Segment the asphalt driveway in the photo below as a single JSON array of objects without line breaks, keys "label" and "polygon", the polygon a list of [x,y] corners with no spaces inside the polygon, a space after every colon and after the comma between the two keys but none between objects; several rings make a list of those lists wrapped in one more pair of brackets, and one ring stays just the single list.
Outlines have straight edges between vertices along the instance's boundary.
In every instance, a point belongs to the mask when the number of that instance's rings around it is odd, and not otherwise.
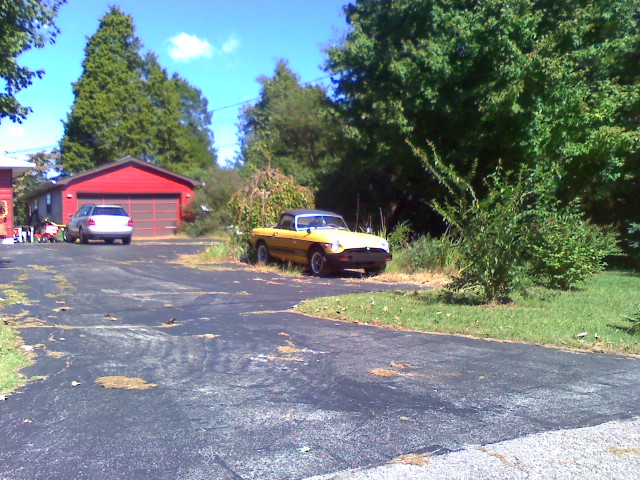
[{"label": "asphalt driveway", "polygon": [[[362,280],[338,278],[284,277],[235,268],[207,271],[191,269],[173,262],[179,254],[195,253],[207,247],[202,242],[136,242],[130,246],[62,244],[0,246],[0,282],[22,286],[29,303],[2,307],[0,317],[18,326],[25,341],[37,354],[37,363],[24,372],[38,378],[0,404],[0,479],[72,478],[111,479],[131,478],[182,479],[296,479],[354,468],[383,465],[402,454],[432,452],[439,455],[473,445],[491,444],[540,432],[595,425],[640,416],[640,360],[620,356],[574,353],[532,346],[408,332],[309,318],[290,311],[293,306],[306,298],[385,288]],[[107,376],[140,377],[152,387],[145,390],[108,389],[96,384],[96,379]],[[402,374],[388,377],[371,374],[393,368]]]}]

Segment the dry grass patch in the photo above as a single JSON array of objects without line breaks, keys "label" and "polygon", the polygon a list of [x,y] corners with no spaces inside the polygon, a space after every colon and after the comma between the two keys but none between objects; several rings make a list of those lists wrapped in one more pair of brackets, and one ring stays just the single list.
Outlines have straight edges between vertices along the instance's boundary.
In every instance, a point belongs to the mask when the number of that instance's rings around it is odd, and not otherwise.
[{"label": "dry grass patch", "polygon": [[640,448],[627,448],[613,447],[609,447],[608,451],[617,455],[628,455],[632,454],[636,455],[640,455]]},{"label": "dry grass patch", "polygon": [[194,337],[199,338],[208,339],[212,339],[222,336],[218,334],[214,334],[208,333],[206,334],[202,334],[194,335]]},{"label": "dry grass patch", "polygon": [[397,457],[390,461],[390,463],[395,464],[400,464],[421,466],[425,465],[429,462],[428,458],[434,454],[430,453],[426,453],[424,454],[407,454]]},{"label": "dry grass patch", "polygon": [[280,353],[285,354],[291,354],[300,353],[303,351],[302,350],[294,346],[286,345],[288,346],[278,346],[277,348]]},{"label": "dry grass patch", "polygon": [[95,380],[96,383],[104,388],[111,389],[143,390],[147,390],[158,386],[156,385],[158,384],[148,383],[141,378],[136,377],[114,376],[106,376],[104,377],[100,377]]},{"label": "dry grass patch", "polygon": [[393,377],[399,375],[398,371],[380,368],[375,368],[371,370],[370,369],[369,373],[376,376],[383,377]]}]

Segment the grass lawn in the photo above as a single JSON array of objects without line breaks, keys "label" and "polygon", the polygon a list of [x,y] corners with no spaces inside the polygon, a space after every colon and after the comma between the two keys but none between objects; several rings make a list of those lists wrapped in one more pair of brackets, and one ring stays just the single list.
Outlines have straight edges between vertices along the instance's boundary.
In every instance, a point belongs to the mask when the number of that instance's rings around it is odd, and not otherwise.
[{"label": "grass lawn", "polygon": [[636,318],[640,315],[640,273],[604,272],[593,277],[573,291],[563,292],[538,289],[526,297],[517,296],[511,305],[466,305],[445,303],[438,298],[438,291],[402,291],[359,294],[304,301],[298,309],[310,315],[421,331],[459,334],[482,338],[487,338],[593,351],[629,354],[640,354],[640,330],[633,332],[633,323],[625,319],[624,315]]},{"label": "grass lawn", "polygon": [[24,383],[24,378],[19,375],[18,371],[23,368],[31,364],[32,362],[25,352],[20,347],[20,341],[14,330],[4,324],[2,315],[0,313],[0,394],[7,393],[13,390]]},{"label": "grass lawn", "polygon": [[14,330],[8,325],[9,319],[2,314],[1,310],[4,305],[27,302],[27,298],[23,290],[22,283],[25,277],[22,274],[13,284],[0,284],[0,394],[7,393],[24,384],[25,380],[17,371],[33,363],[26,352],[20,348],[21,341]]}]

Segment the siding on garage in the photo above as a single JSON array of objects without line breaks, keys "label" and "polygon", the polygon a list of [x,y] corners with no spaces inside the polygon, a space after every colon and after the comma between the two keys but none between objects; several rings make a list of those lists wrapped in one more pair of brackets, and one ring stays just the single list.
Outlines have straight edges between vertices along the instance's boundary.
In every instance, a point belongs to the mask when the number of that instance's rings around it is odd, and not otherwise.
[{"label": "siding on garage", "polygon": [[[75,214],[81,206],[90,203],[102,203],[119,204],[125,207],[134,221],[134,237],[147,237],[166,236],[175,233],[182,218],[182,208],[193,199],[194,189],[200,182],[130,156],[124,159],[46,184],[24,197],[33,207],[38,209],[38,213],[43,219],[48,214],[51,219],[60,223],[67,223],[70,215]],[[47,194],[51,195],[51,205],[48,212],[46,206]]]},{"label": "siding on garage", "polygon": [[76,209],[87,204],[115,204],[122,205],[129,213],[134,223],[134,237],[158,237],[175,234],[180,221],[180,214],[181,210],[180,199],[178,195],[164,194],[136,195],[104,194],[88,194],[78,193]]}]

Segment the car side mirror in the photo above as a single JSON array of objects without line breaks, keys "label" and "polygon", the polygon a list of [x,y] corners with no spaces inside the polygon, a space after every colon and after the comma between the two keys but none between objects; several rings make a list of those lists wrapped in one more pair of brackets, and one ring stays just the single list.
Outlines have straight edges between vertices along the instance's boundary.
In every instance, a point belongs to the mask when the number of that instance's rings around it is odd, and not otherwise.
[{"label": "car side mirror", "polygon": [[73,218],[75,216],[73,214],[69,214],[68,216],[69,218]]},{"label": "car side mirror", "polygon": [[310,227],[308,227],[306,231],[307,234],[311,234],[312,231]]}]

